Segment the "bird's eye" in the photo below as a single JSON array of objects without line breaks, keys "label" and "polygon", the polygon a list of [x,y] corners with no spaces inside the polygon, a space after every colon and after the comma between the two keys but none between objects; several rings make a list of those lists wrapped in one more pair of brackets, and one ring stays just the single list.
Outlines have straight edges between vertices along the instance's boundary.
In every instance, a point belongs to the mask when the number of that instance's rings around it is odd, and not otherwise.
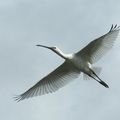
[{"label": "bird's eye", "polygon": [[51,47],[54,49],[56,49],[56,47]]}]

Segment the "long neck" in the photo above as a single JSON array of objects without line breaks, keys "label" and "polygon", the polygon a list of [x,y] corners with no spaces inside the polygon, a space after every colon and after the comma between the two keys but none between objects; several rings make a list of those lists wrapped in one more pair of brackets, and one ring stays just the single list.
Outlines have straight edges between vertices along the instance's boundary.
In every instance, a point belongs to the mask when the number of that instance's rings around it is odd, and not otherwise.
[{"label": "long neck", "polygon": [[59,51],[54,51],[54,52],[64,59],[66,60],[68,57],[68,55],[63,53],[61,50],[57,50]]}]

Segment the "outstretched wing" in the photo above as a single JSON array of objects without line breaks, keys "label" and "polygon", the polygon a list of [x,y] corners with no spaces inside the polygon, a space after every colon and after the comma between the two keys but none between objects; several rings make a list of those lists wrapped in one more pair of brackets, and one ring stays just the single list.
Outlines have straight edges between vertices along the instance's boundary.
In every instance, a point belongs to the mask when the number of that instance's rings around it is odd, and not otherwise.
[{"label": "outstretched wing", "polygon": [[64,63],[52,72],[37,83],[32,87],[29,89],[24,93],[18,96],[17,95],[15,99],[18,101],[28,98],[35,96],[42,95],[54,92],[58,90],[60,88],[64,86],[72,80],[78,77],[80,73],[80,72],[77,71],[71,66],[66,62],[64,62]]},{"label": "outstretched wing", "polygon": [[80,51],[75,54],[79,56],[80,56],[86,60],[87,61],[91,63],[91,64],[96,62],[105,54],[111,49],[114,43],[114,42],[116,39],[119,33],[119,26],[115,25],[114,27],[113,24],[109,32],[106,34],[98,38],[91,42],[84,48]]}]

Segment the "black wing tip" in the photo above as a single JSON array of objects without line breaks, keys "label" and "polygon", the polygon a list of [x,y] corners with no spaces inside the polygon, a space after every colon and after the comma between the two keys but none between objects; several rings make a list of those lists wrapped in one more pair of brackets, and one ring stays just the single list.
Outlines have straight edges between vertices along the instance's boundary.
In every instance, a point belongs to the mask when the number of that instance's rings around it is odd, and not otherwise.
[{"label": "black wing tip", "polygon": [[19,102],[22,100],[22,96],[20,95],[16,95],[13,97],[14,101]]},{"label": "black wing tip", "polygon": [[117,30],[119,30],[120,28],[120,26],[116,25],[118,24],[113,25],[113,23],[109,31],[110,32]]}]

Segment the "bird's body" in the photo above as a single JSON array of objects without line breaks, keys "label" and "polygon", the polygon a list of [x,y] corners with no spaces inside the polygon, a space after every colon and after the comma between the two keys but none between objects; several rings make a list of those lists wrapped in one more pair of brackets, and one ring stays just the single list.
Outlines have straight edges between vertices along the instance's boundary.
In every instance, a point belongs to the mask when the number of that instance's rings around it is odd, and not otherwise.
[{"label": "bird's body", "polygon": [[84,72],[85,73],[89,72],[89,68],[91,67],[91,64],[83,59],[81,58],[83,57],[79,57],[73,54],[68,55],[71,56],[67,58],[66,61],[68,64],[74,67],[76,67],[74,68],[80,72]]},{"label": "bird's body", "polygon": [[91,66],[96,62],[106,53],[112,48],[113,44],[117,37],[119,33],[119,27],[116,26],[118,25],[113,26],[113,24],[109,32],[106,34],[96,39],[88,44],[88,45],[78,52],[73,54],[64,54],[59,48],[55,47],[49,47],[41,45],[37,45],[37,46],[46,48],[51,50],[57,54],[65,60],[64,63],[57,68],[52,72],[46,76],[32,87],[29,89],[24,93],[19,96],[16,97],[16,100],[20,101],[21,100],[35,96],[42,95],[56,91],[70,82],[76,78],[78,78],[81,72],[86,76],[89,78],[92,78],[101,84],[105,87],[108,88],[109,86],[103,81],[98,77],[97,72],[98,71],[100,72],[101,69],[96,67]]}]

